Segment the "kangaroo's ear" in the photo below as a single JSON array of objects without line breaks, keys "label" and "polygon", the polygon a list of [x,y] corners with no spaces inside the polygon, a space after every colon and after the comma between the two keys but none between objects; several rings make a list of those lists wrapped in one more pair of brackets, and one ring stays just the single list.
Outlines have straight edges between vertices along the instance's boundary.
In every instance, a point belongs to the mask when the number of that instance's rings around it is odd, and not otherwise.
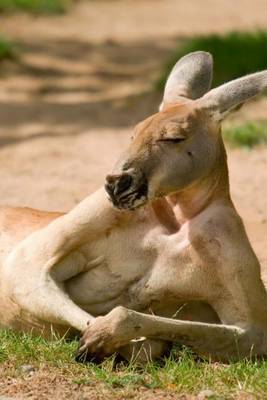
[{"label": "kangaroo's ear", "polygon": [[229,82],[213,89],[203,96],[199,101],[200,107],[210,110],[210,114],[218,121],[221,121],[228,113],[237,109],[246,101],[261,93],[265,89],[267,88],[267,70],[261,72],[255,73]]},{"label": "kangaroo's ear", "polygon": [[173,68],[167,80],[164,92],[163,101],[160,107],[161,111],[165,105],[177,103],[180,97],[192,99],[197,99],[204,95],[210,88],[212,79],[213,65],[213,60],[211,54],[206,52],[199,51],[197,52],[189,53],[178,61]]}]

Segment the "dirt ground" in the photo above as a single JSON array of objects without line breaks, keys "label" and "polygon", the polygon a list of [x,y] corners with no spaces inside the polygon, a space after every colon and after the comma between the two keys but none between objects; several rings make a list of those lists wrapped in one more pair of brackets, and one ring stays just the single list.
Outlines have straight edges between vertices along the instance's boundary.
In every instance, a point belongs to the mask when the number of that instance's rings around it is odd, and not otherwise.
[{"label": "dirt ground", "polygon": [[[15,40],[22,53],[18,64],[7,62],[0,66],[0,204],[20,205],[52,210],[68,210],[83,198],[101,185],[121,150],[125,147],[134,124],[156,110],[161,97],[151,90],[152,84],[169,55],[180,39],[191,34],[262,28],[267,28],[266,0],[260,0],[204,0],[119,0],[107,1],[78,2],[71,12],[64,16],[48,17],[33,17],[22,15],[0,18],[0,31]],[[263,266],[267,267],[267,147],[249,151],[228,149],[232,194],[238,210],[245,221],[249,236]],[[267,118],[267,99],[261,99],[244,107],[234,118],[241,121],[249,119]]]},{"label": "dirt ground", "polygon": [[[4,379],[4,383],[0,382],[0,400],[10,400],[14,399],[19,400],[29,399],[34,400],[65,400],[69,399],[74,400],[129,400],[133,399],[144,400],[197,400],[195,396],[178,395],[173,392],[159,389],[149,389],[142,386],[138,388],[129,387],[125,388],[108,387],[102,383],[92,384],[74,384],[72,379],[66,377],[63,369],[61,375],[58,369],[53,369],[45,367],[35,372],[32,376],[25,375],[15,379],[11,378]],[[2,398],[1,394],[8,396]],[[243,400],[250,400],[248,397]],[[1,366],[0,371],[1,374]]]}]

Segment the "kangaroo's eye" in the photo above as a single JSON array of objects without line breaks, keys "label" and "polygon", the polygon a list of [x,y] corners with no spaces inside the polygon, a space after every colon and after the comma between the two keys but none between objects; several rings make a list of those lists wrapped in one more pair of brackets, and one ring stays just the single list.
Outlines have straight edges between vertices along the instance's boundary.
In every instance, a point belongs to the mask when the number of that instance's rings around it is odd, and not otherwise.
[{"label": "kangaroo's eye", "polygon": [[179,143],[187,139],[184,137],[164,137],[166,138],[162,138],[157,141],[159,142]]}]

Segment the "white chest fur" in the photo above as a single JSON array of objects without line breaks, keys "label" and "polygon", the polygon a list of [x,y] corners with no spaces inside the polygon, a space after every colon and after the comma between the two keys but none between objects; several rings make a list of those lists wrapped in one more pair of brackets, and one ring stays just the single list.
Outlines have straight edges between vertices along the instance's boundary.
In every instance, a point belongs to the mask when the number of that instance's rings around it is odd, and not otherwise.
[{"label": "white chest fur", "polygon": [[80,250],[83,254],[87,255],[89,270],[74,277],[66,282],[66,290],[75,302],[88,311],[94,314],[100,314],[108,311],[118,304],[123,304],[136,309],[143,308],[160,295],[170,293],[181,275],[184,267],[191,263],[188,249],[190,245],[186,225],[180,232],[170,235],[162,225],[146,224],[129,224],[127,230],[115,229],[110,235],[106,235]]}]

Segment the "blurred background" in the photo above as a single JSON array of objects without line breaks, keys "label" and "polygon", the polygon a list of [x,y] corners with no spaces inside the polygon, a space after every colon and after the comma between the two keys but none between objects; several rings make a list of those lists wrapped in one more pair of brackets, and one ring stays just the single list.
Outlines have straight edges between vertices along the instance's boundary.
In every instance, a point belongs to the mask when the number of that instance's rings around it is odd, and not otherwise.
[{"label": "blurred background", "polygon": [[[0,0],[0,174],[1,204],[21,205],[52,210],[68,210],[84,197],[103,184],[104,178],[120,153],[126,146],[133,127],[139,121],[157,110],[166,77],[170,68],[178,58],[190,51],[207,50],[213,54],[215,61],[214,85],[219,84],[247,73],[267,68],[267,0],[146,0]],[[267,225],[267,97],[263,96],[245,106],[224,124],[224,134],[227,145],[232,190],[234,201],[246,224],[250,238],[262,263],[267,263],[266,237]]]}]

